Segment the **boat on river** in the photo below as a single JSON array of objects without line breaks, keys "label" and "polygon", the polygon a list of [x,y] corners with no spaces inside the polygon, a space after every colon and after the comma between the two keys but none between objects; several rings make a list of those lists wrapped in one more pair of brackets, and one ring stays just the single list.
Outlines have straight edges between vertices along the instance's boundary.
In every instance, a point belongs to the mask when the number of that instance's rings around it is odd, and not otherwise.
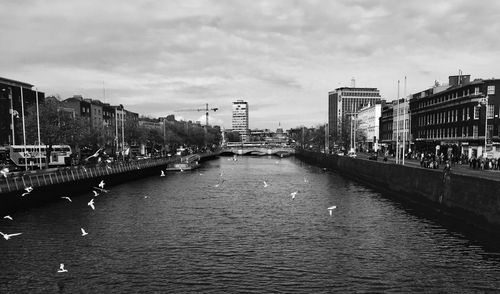
[{"label": "boat on river", "polygon": [[192,170],[197,168],[201,165],[199,164],[200,158],[198,154],[195,154],[186,156],[180,158],[180,162],[178,162],[171,164],[167,166],[166,171],[177,171]]}]

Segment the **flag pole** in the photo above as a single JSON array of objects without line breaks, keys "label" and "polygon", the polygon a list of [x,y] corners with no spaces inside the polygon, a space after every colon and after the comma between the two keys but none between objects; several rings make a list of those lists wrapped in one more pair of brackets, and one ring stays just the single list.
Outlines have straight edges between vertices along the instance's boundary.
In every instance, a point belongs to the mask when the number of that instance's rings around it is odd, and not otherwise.
[{"label": "flag pole", "polygon": [[38,92],[36,87],[35,89],[36,97],[36,101],[37,119],[37,127],[38,139],[39,163],[39,169],[42,169],[42,165],[41,150],[41,143],[40,126],[39,111],[39,107]]},{"label": "flag pole", "polygon": [[26,141],[25,122],[24,107],[23,90],[21,86],[20,85],[21,97],[21,102],[22,118],[23,136],[24,152],[25,170],[27,170],[27,164],[26,145]]}]

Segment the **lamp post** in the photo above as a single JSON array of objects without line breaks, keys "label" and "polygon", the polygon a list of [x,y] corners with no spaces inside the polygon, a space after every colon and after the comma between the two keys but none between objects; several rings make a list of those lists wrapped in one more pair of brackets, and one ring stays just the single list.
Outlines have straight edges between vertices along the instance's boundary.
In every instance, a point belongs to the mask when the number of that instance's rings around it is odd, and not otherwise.
[{"label": "lamp post", "polygon": [[489,96],[488,95],[482,98],[481,98],[478,104],[478,106],[485,105],[485,132],[484,143],[484,147],[483,156],[486,156],[487,140],[487,128],[488,110],[488,100]]}]

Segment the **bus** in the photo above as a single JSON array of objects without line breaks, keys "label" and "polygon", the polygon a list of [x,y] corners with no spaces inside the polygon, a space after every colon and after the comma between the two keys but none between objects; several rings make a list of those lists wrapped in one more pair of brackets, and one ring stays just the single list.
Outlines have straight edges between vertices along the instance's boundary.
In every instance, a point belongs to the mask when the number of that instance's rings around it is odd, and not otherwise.
[{"label": "bus", "polygon": [[[45,166],[47,161],[46,156],[46,150],[49,146],[41,145],[42,146],[34,145],[9,145],[11,146],[6,146],[11,162],[15,165],[19,167],[25,167],[23,166],[37,167],[41,161],[41,165]],[[71,164],[71,159],[72,151],[69,145],[52,145],[52,149],[48,163],[49,167],[53,167],[66,166]]]}]

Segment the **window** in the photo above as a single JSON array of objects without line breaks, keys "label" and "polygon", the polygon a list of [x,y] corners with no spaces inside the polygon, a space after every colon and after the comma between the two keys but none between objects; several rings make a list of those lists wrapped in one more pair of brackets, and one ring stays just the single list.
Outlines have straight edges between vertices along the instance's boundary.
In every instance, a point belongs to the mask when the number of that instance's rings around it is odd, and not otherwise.
[{"label": "window", "polygon": [[474,119],[479,119],[480,113],[480,107],[478,106],[474,106]]},{"label": "window", "polygon": [[487,95],[494,95],[495,93],[495,86],[493,85],[489,86],[487,88]]},{"label": "window", "polygon": [[475,87],[474,92],[475,95],[478,95],[479,93],[479,87]]},{"label": "window", "polygon": [[488,119],[492,119],[494,116],[494,105],[487,105],[487,107]]},{"label": "window", "polygon": [[473,138],[477,138],[478,136],[478,125],[474,125],[473,128]]},{"label": "window", "polygon": [[493,125],[489,125],[487,126],[488,134],[488,138],[492,138],[493,132]]}]

